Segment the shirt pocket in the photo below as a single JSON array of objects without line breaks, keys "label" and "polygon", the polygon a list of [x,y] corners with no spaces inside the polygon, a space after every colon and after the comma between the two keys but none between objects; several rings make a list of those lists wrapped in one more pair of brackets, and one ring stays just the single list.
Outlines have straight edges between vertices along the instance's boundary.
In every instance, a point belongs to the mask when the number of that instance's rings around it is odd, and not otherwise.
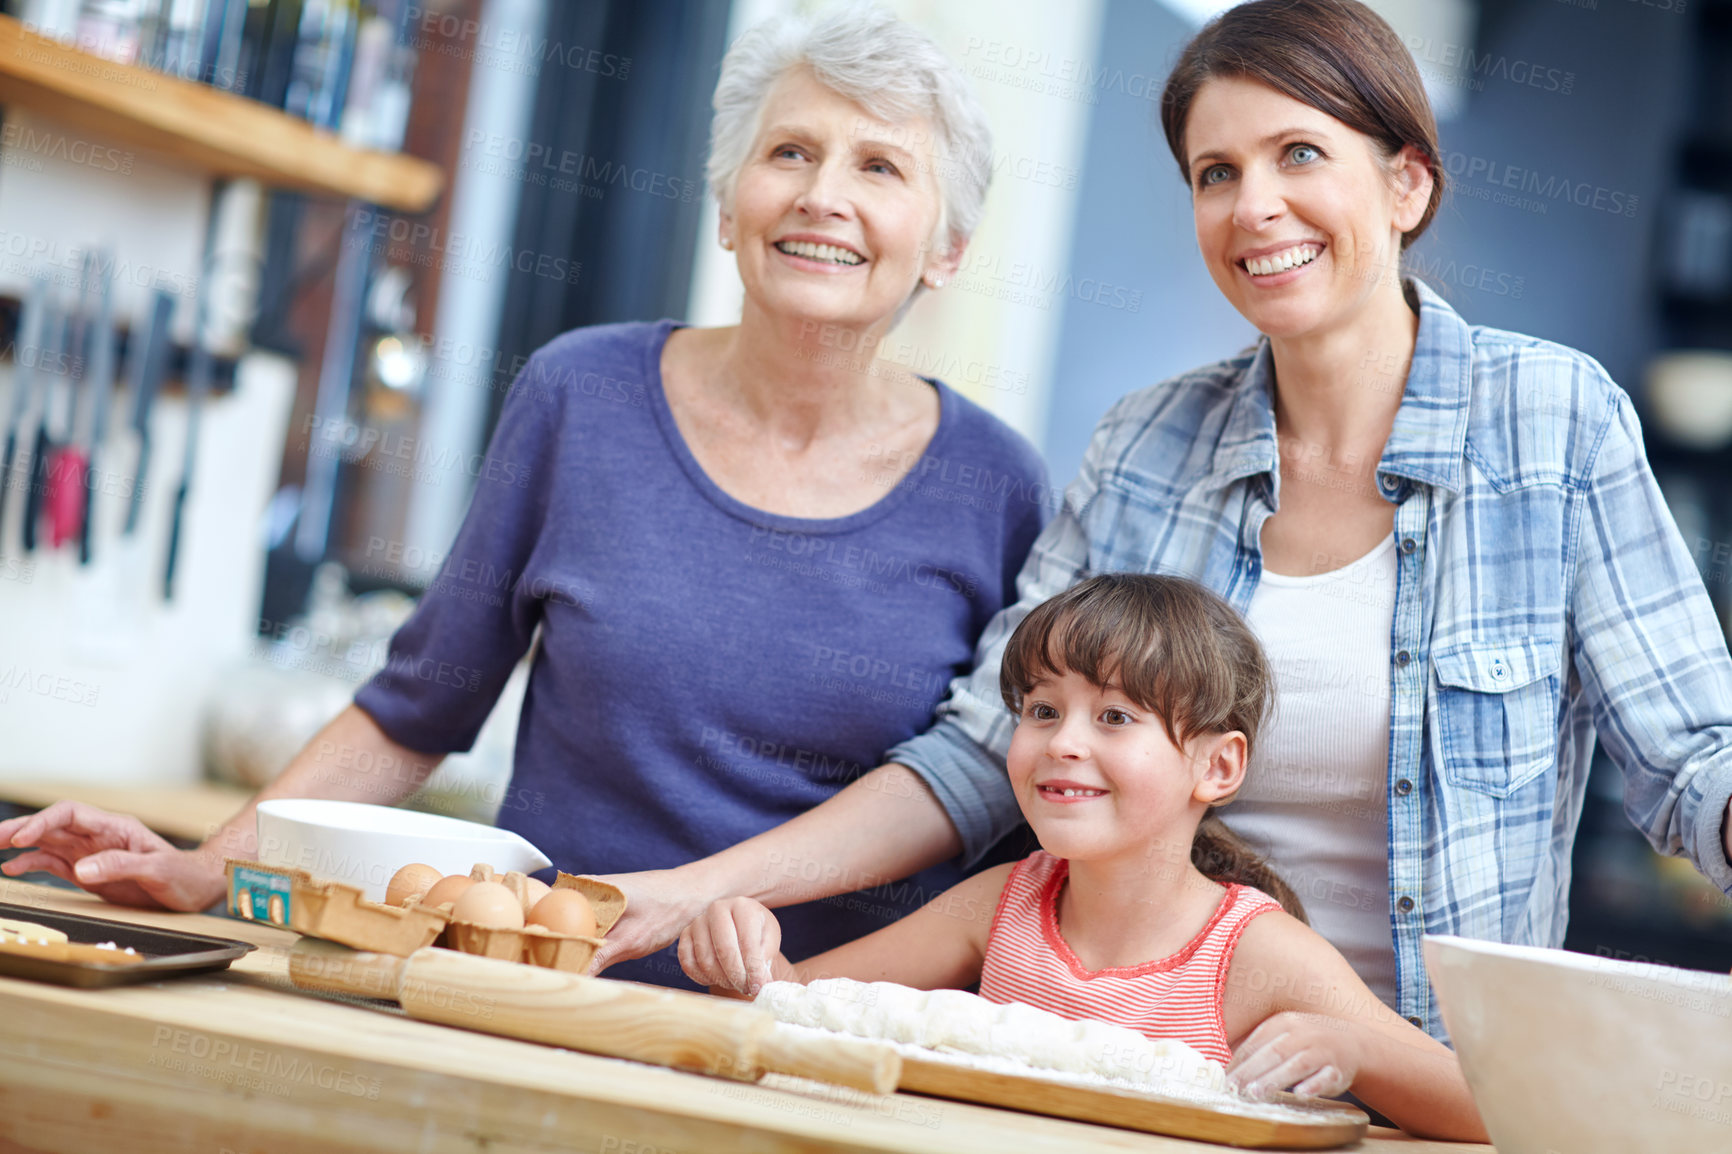
[{"label": "shirt pocket", "polygon": [[1560,653],[1555,640],[1523,637],[1463,642],[1435,651],[1432,658],[1438,684],[1436,705],[1446,782],[1502,799],[1545,772],[1555,760],[1558,737],[1556,715],[1559,687]]}]

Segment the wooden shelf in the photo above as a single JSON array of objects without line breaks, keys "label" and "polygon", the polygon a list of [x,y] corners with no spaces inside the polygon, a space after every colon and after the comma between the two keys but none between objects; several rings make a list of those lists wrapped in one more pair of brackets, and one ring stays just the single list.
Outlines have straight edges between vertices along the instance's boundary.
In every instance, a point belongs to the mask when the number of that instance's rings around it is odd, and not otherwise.
[{"label": "wooden shelf", "polygon": [[363,199],[398,211],[423,212],[432,205],[445,185],[440,167],[419,158],[356,149],[284,112],[233,94],[138,67],[113,63],[34,33],[13,18],[0,16],[0,104],[34,109],[62,123],[167,156],[218,175],[255,178],[268,185],[324,195]]}]

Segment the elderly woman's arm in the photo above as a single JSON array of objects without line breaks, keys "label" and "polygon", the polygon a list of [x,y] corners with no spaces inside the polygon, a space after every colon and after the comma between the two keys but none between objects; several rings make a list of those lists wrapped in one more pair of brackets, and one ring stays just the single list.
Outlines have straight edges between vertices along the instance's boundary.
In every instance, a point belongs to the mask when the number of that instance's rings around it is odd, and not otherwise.
[{"label": "elderly woman's arm", "polygon": [[80,803],[61,801],[37,813],[0,822],[0,847],[32,847],[4,864],[11,877],[37,869],[49,872],[116,904],[190,911],[205,909],[223,898],[225,858],[253,858],[257,853],[255,815],[258,802],[272,798],[306,797],[393,805],[407,797],[436,769],[443,755],[419,753],[395,742],[360,708],[351,705],[329,724],[294,758],[289,767],[195,849],[181,851],[129,815],[111,813]]},{"label": "elderly woman's arm", "polygon": [[1626,813],[1659,852],[1687,856],[1719,888],[1732,894],[1732,840],[1728,839],[1728,808],[1732,795],[1732,658],[1692,557],[1672,519],[1643,454],[1640,430],[1628,398],[1618,392],[1602,438],[1577,534],[1571,621],[1575,666],[1589,701],[1599,738],[1624,773]]},{"label": "elderly woman's arm", "polygon": [[[616,962],[653,953],[677,939],[683,929],[717,899],[748,896],[775,908],[897,880],[956,855],[963,845],[949,816],[920,776],[904,765],[889,764],[866,773],[823,804],[775,828],[717,854],[675,869],[608,877],[628,893],[627,911],[591,964],[595,973]],[[745,961],[753,968],[769,959],[752,956]]]},{"label": "elderly woman's arm", "polygon": [[[255,855],[254,810],[259,799],[309,797],[392,805],[406,798],[427,779],[447,751],[469,748],[535,631],[540,606],[531,596],[518,594],[527,563],[538,542],[553,478],[560,395],[544,386],[539,353],[506,401],[456,542],[414,614],[392,640],[387,665],[358,694],[353,704],[310,741],[279,778],[194,851],[180,851],[133,818],[67,802],[0,824],[0,847],[34,848],[6,863],[8,876],[44,869],[118,904],[202,910],[223,896],[223,859]],[[497,594],[499,575],[517,583],[509,597]]]}]

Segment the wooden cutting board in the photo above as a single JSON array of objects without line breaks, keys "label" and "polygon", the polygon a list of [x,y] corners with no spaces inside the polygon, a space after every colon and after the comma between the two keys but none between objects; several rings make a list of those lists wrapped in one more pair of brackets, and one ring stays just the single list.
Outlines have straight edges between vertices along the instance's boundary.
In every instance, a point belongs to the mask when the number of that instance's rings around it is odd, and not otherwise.
[{"label": "wooden cutting board", "polygon": [[290,959],[291,980],[303,989],[387,998],[398,1001],[414,1017],[491,1033],[753,1081],[767,1070],[883,1093],[895,1089],[1148,1132],[1251,1148],[1324,1149],[1350,1144],[1365,1135],[1369,1118],[1354,1108],[1282,1095],[1280,1117],[1249,1104],[1243,1111],[1151,1094],[1091,1088],[1046,1078],[998,1073],[910,1055],[890,1044],[796,1028],[778,1029],[768,1013],[746,1003],[578,975],[428,948],[404,958],[358,951],[310,938],[296,943]]},{"label": "wooden cutting board", "polygon": [[1060,1080],[977,1069],[955,1062],[915,1057],[903,1049],[899,1089],[931,1095],[1170,1136],[1201,1140],[1245,1148],[1330,1149],[1351,1144],[1365,1136],[1370,1121],[1364,1112],[1344,1104],[1283,1094],[1270,1099],[1287,1117],[1278,1117],[1251,1104],[1242,1112],[1173,1097],[1082,1086]]}]

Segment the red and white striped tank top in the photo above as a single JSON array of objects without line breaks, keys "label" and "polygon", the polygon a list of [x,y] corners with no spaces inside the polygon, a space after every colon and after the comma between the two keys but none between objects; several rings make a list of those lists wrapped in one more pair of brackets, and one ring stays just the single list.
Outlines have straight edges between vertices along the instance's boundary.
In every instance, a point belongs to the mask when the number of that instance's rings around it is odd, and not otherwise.
[{"label": "red and white striped tank top", "polygon": [[1153,1039],[1169,1038],[1183,1041],[1210,1059],[1225,1064],[1231,1060],[1222,1011],[1222,997],[1232,954],[1245,927],[1258,915],[1281,908],[1276,901],[1254,888],[1232,883],[1209,922],[1184,948],[1169,957],[1128,967],[1088,971],[1064,940],[1058,928],[1056,899],[1068,875],[1068,861],[1039,850],[1015,866],[1003,890],[989,935],[979,989],[982,997],[996,1003],[1020,1002],[1072,1019],[1094,1019],[1133,1029]]}]

